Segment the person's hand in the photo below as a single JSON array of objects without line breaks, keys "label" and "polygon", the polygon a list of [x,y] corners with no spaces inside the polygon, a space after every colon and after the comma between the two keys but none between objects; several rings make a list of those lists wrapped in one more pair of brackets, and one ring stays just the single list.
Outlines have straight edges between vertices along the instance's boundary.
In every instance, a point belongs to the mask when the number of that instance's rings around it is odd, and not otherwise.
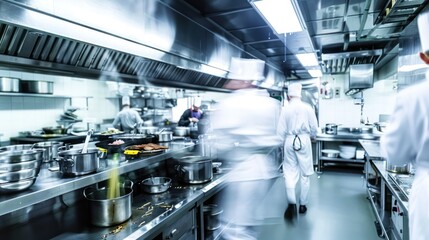
[{"label": "person's hand", "polygon": [[196,118],[192,118],[188,119],[192,122],[198,123],[196,122],[200,121]]}]

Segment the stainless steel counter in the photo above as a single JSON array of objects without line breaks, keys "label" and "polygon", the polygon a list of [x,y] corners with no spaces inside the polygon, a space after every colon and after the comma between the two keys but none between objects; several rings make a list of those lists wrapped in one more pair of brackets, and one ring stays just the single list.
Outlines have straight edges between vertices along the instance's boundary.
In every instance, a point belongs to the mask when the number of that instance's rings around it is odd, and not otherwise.
[{"label": "stainless steel counter", "polygon": [[371,140],[379,139],[381,135],[377,134],[353,133],[340,132],[337,134],[329,134],[321,133],[317,134],[316,139],[318,141],[341,141],[358,142],[360,139]]},{"label": "stainless steel counter", "polygon": [[370,159],[382,159],[382,157],[380,151],[380,144],[378,140],[366,140],[360,139],[359,142],[364,149],[366,153]]},{"label": "stainless steel counter", "polygon": [[[114,167],[108,165],[109,158],[106,160],[101,160],[101,167],[98,172],[91,174],[73,178],[62,178],[60,172],[52,172],[48,170],[48,166],[45,164],[42,168],[38,177],[34,185],[27,190],[14,194],[4,194],[0,195],[0,203],[2,207],[0,209],[0,216],[32,205],[49,199],[108,179],[114,168]],[[182,142],[173,142],[169,144],[169,149],[160,155],[147,156],[137,160],[122,161],[122,162],[117,168],[118,175],[146,167],[154,163],[170,158],[176,154],[179,154],[195,147],[195,145]]]}]

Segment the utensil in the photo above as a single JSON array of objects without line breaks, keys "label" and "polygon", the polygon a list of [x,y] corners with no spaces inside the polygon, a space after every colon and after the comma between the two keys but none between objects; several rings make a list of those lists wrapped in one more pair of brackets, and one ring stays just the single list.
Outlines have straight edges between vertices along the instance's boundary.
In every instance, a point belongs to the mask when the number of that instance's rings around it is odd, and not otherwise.
[{"label": "utensil", "polygon": [[99,152],[97,148],[91,148],[87,150],[87,153],[82,153],[80,149],[72,149],[64,151],[59,152],[57,161],[59,164],[59,171],[63,173],[63,175],[67,177],[69,176],[73,177],[92,173],[97,171],[99,167]]},{"label": "utensil", "polygon": [[150,176],[152,177],[146,179],[141,182],[141,187],[144,192],[152,194],[156,194],[161,193],[166,191],[170,188],[172,180],[171,178],[165,177],[154,177]]},{"label": "utensil", "polygon": [[213,176],[213,170],[212,159],[207,157],[199,156],[186,156],[178,159],[178,165],[174,166],[182,182],[193,184],[199,184],[207,182],[212,180]]},{"label": "utensil", "polygon": [[87,133],[87,135],[85,139],[84,145],[81,152],[83,154],[87,153],[88,146],[90,138],[93,133],[93,129],[90,129]]}]

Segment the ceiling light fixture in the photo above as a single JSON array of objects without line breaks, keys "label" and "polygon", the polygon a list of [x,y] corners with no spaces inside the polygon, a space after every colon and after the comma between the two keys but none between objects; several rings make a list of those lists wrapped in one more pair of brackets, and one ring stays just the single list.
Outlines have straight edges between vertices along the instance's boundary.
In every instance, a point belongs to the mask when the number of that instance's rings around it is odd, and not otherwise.
[{"label": "ceiling light fixture", "polygon": [[311,77],[315,78],[316,77],[322,77],[323,75],[320,69],[316,69],[312,70],[308,70],[308,72],[311,76]]},{"label": "ceiling light fixture", "polygon": [[314,53],[305,53],[301,54],[297,54],[295,55],[298,59],[302,65],[303,66],[318,66],[319,64],[317,59]]},{"label": "ceiling light fixture", "polygon": [[299,32],[303,30],[304,26],[302,23],[300,14],[299,10],[295,4],[295,0],[255,0],[250,2],[250,3],[265,20],[276,32],[278,34],[290,33],[295,32]]}]

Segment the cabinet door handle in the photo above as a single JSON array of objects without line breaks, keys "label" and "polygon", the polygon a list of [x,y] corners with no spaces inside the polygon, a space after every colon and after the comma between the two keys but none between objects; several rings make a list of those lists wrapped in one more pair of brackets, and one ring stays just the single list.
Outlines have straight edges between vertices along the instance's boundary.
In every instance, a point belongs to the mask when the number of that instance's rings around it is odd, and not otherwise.
[{"label": "cabinet door handle", "polygon": [[177,229],[173,229],[169,234],[167,237],[167,239],[173,239],[175,234],[177,231]]}]

